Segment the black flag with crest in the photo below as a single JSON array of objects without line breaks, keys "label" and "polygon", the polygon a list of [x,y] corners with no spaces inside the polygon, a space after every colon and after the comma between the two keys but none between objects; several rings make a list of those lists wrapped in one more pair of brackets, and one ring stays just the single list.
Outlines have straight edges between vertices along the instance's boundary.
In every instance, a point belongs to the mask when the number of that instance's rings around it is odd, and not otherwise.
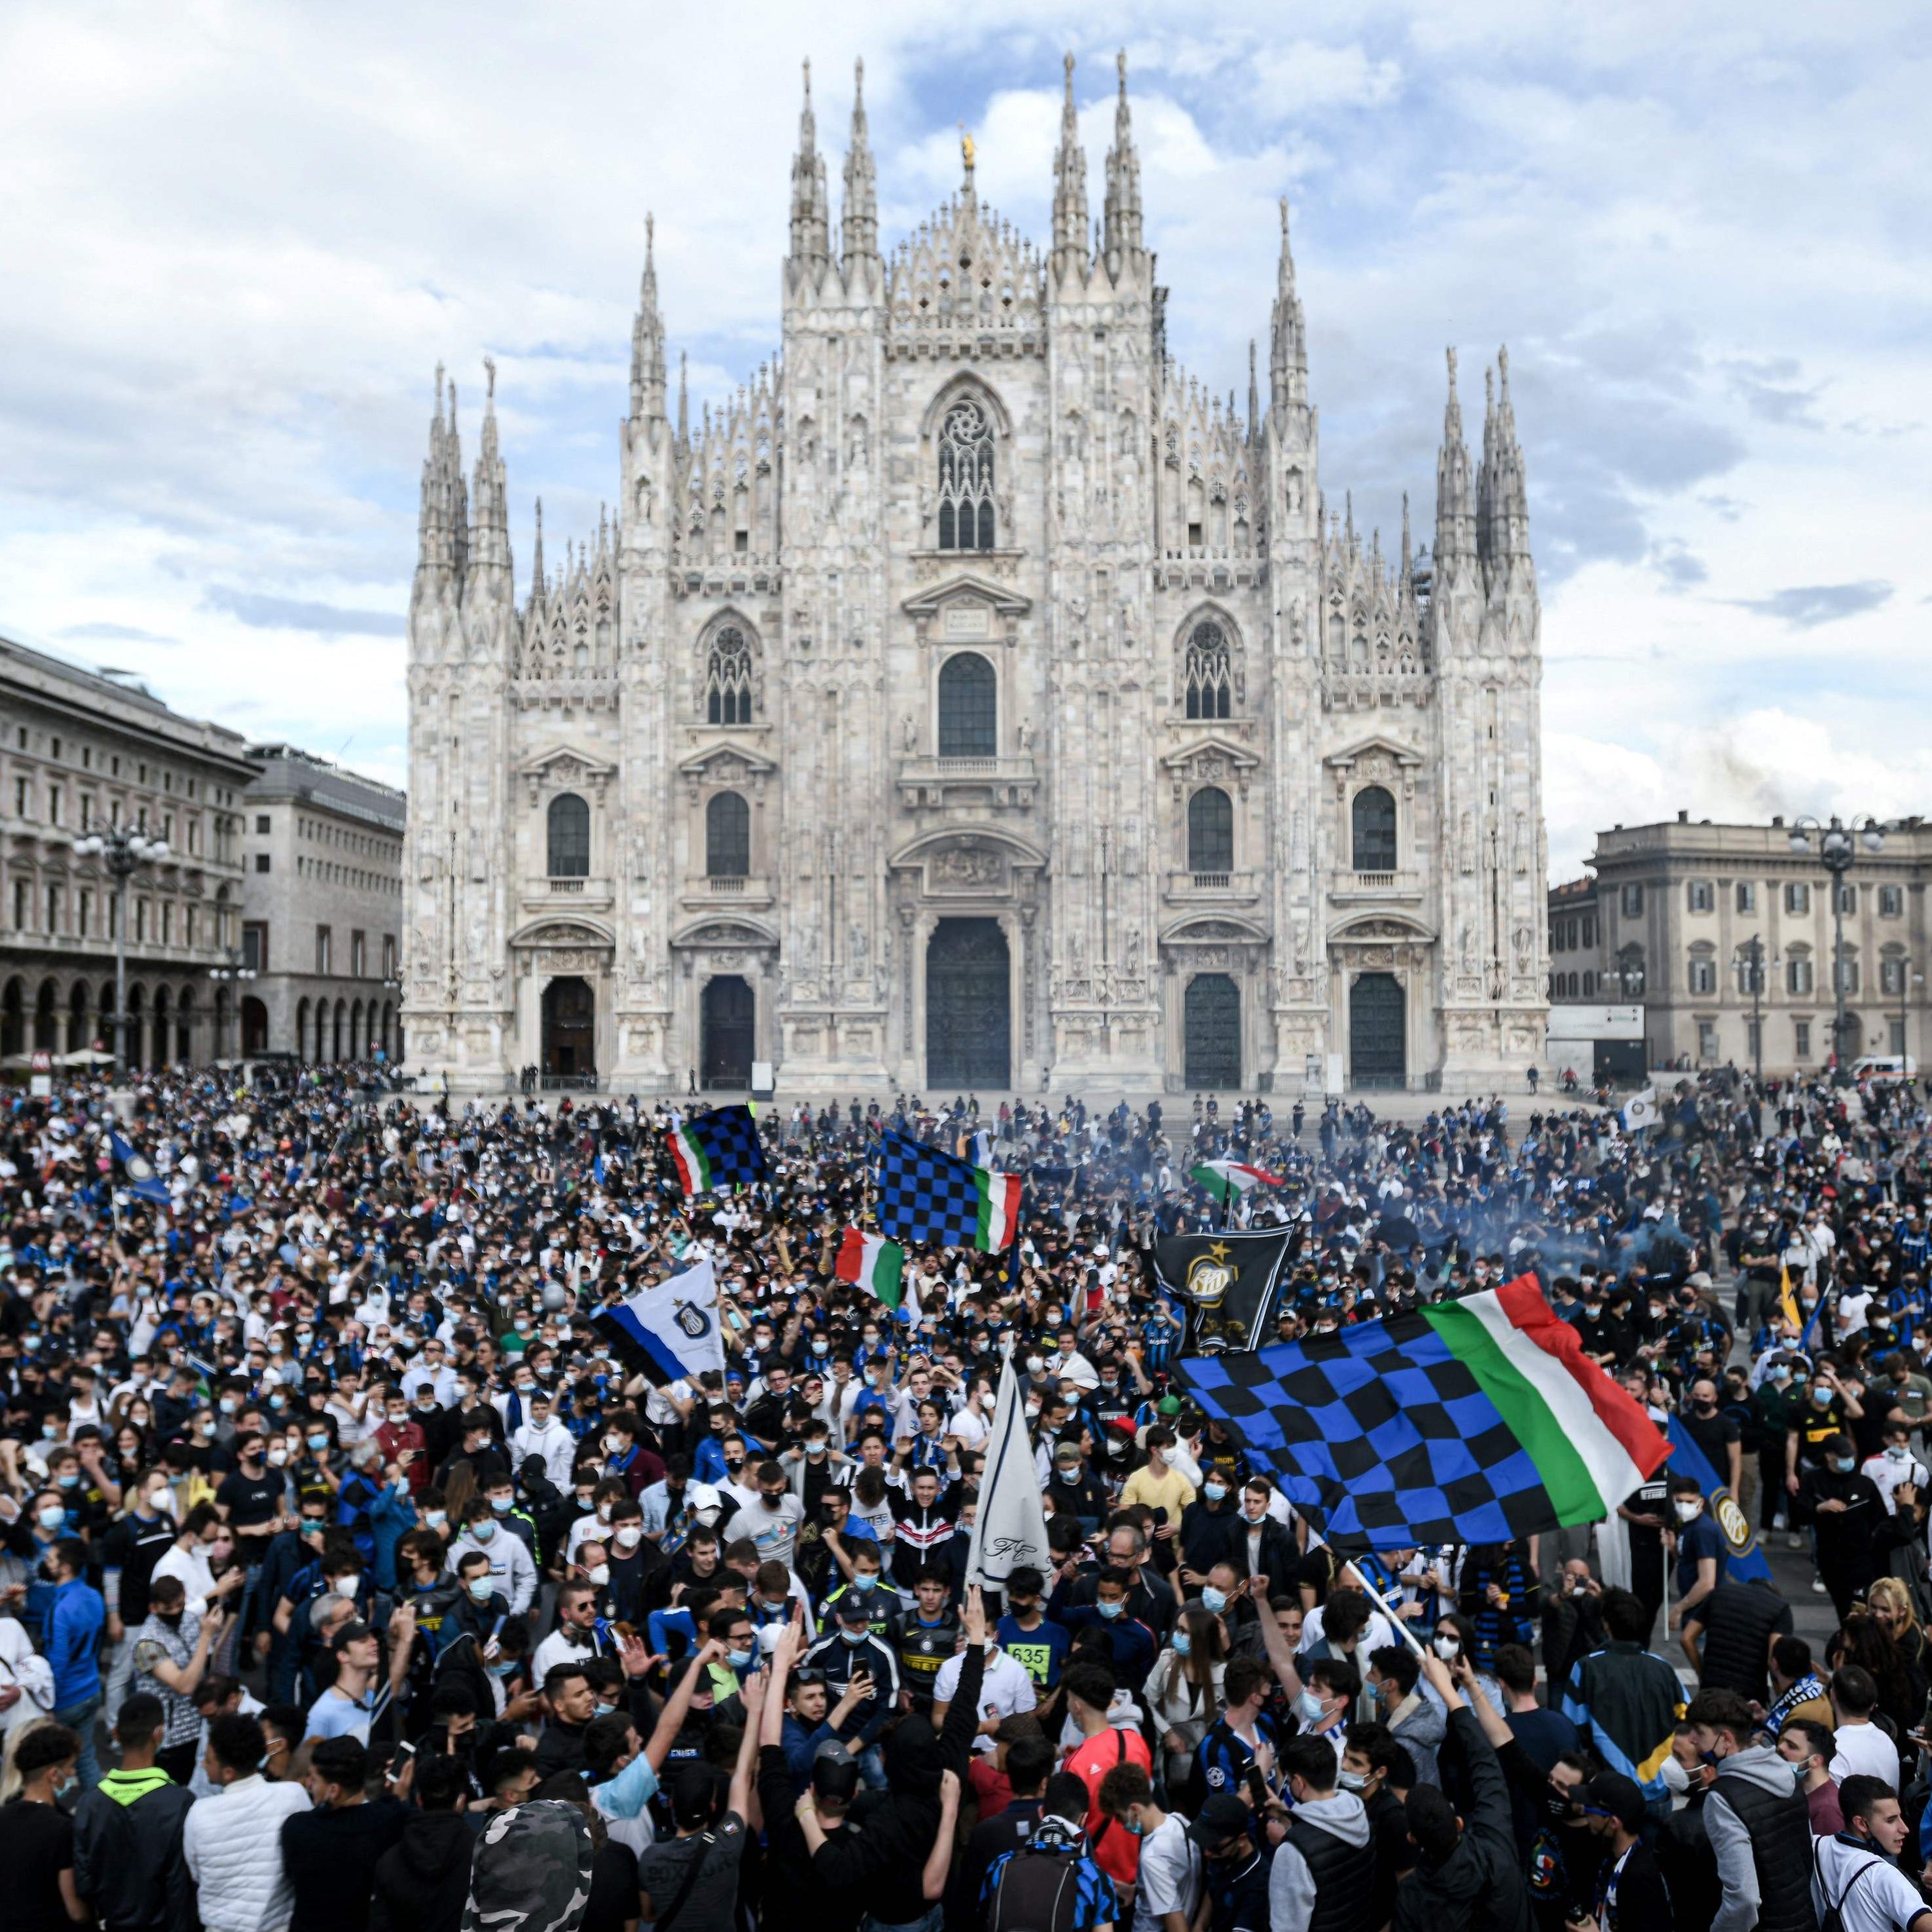
[{"label": "black flag with crest", "polygon": [[1296,1242],[1297,1229],[1292,1226],[1262,1230],[1224,1230],[1162,1238],[1154,1241],[1152,1251],[1158,1281],[1186,1306],[1190,1314],[1188,1351],[1252,1350],[1260,1346],[1272,1314],[1278,1278]]}]

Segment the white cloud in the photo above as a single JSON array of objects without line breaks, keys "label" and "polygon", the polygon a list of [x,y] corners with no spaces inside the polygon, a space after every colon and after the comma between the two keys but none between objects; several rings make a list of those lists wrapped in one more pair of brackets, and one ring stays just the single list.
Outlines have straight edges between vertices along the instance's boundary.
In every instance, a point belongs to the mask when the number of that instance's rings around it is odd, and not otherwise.
[{"label": "white cloud", "polygon": [[400,647],[371,628],[406,605],[431,369],[451,365],[473,456],[483,356],[494,355],[520,556],[538,494],[558,544],[610,494],[646,209],[652,209],[671,349],[689,351],[694,403],[720,397],[774,350],[800,56],[812,55],[819,136],[836,202],[854,56],[862,52],[887,242],[958,184],[957,122],[975,133],[981,193],[1043,242],[1059,116],[1060,34],[1071,45],[1095,212],[1114,122],[1113,49],[1126,44],[1147,212],[1177,355],[1214,390],[1245,392],[1248,339],[1265,339],[1280,193],[1291,194],[1328,490],[1389,529],[1406,488],[1426,531],[1445,340],[1478,360],[1509,340],[1546,602],[1546,718],[1552,863],[1574,866],[1598,826],[1664,812],[1915,807],[1928,775],[1898,724],[1924,699],[1922,546],[1910,542],[1931,436],[1923,62],[1904,0],[1827,12],[1774,0],[1577,10],[1549,0],[1347,0],[1316,23],[1280,0],[1196,10],[1076,4],[1046,33],[1029,6],[827,4],[801,17],[759,0],[720,16],[586,4],[540,14],[488,0],[464,8],[207,0],[194,9],[89,10],[23,0],[0,14],[10,139],[0,243],[14,298],[0,310],[0,627],[135,666],[177,703],[334,749],[349,734],[392,776],[404,726]]}]

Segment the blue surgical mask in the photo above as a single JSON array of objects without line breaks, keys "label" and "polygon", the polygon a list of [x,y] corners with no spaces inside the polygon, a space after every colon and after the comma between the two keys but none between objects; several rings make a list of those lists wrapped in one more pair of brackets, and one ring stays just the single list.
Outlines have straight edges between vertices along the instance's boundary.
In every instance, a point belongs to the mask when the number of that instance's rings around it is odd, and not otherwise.
[{"label": "blue surgical mask", "polygon": [[433,1510],[424,1512],[425,1524],[430,1528],[440,1530],[445,1527],[447,1522],[447,1512],[441,1510]]},{"label": "blue surgical mask", "polygon": [[1855,1457],[1840,1457],[1832,1458],[1833,1468],[1840,1474],[1850,1474],[1856,1467]]},{"label": "blue surgical mask", "polygon": [[308,1446],[313,1453],[328,1449],[330,1439],[325,1432],[309,1434],[306,1438]]},{"label": "blue surgical mask", "polygon": [[1177,1630],[1172,1638],[1172,1648],[1177,1656],[1185,1658],[1191,1654],[1191,1637],[1186,1630]]},{"label": "blue surgical mask", "polygon": [[1203,1495],[1210,1502],[1217,1502],[1224,1498],[1228,1493],[1226,1486],[1222,1483],[1210,1480],[1203,1484]]},{"label": "blue surgical mask", "polygon": [[509,1496],[492,1496],[489,1499],[492,1509],[500,1514],[507,1514],[512,1507],[514,1498]]},{"label": "blue surgical mask", "polygon": [[752,1664],[754,1653],[752,1649],[733,1649],[727,1653],[728,1663],[734,1670],[744,1670]]},{"label": "blue surgical mask", "polygon": [[858,1629],[842,1628],[839,1634],[842,1640],[847,1645],[856,1647],[866,1642],[870,1634],[868,1628],[862,1628]]},{"label": "blue surgical mask", "polygon": [[43,1530],[51,1532],[58,1530],[65,1520],[66,1511],[58,1504],[49,1504],[42,1507],[37,1513],[37,1520]]},{"label": "blue surgical mask", "polygon": [[1296,1700],[1297,1713],[1305,1724],[1312,1726],[1319,1722],[1324,1711],[1324,1700],[1312,1690],[1304,1688],[1299,1694]]},{"label": "blue surgical mask", "polygon": [[496,1533],[496,1525],[492,1521],[485,1520],[471,1523],[469,1533],[476,1541],[486,1543],[492,1539]]},{"label": "blue surgical mask", "polygon": [[494,1594],[494,1579],[487,1574],[471,1580],[467,1586],[470,1593],[474,1600],[480,1603],[487,1603]]},{"label": "blue surgical mask", "polygon": [[1203,1606],[1211,1613],[1218,1615],[1225,1609],[1227,1601],[1226,1593],[1212,1585],[1203,1586],[1202,1600]]},{"label": "blue surgical mask", "polygon": [[875,1588],[878,1581],[878,1574],[871,1573],[855,1572],[852,1580],[854,1588],[862,1592],[868,1592]]},{"label": "blue surgical mask", "polygon": [[1098,1600],[1096,1606],[1098,1613],[1103,1618],[1111,1620],[1119,1618],[1123,1613],[1126,1606],[1124,1601]]}]

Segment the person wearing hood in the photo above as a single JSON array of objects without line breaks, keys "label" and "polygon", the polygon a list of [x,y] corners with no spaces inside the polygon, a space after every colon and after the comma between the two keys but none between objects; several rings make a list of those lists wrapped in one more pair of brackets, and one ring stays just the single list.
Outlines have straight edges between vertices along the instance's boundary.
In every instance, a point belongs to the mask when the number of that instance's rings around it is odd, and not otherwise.
[{"label": "person wearing hood", "polygon": [[1508,1786],[1495,1752],[1445,1664],[1432,1654],[1423,1659],[1423,1672],[1448,1712],[1448,1743],[1460,1752],[1469,1796],[1466,1816],[1460,1814],[1438,1788],[1418,1785],[1406,1801],[1410,1836],[1418,1853],[1417,1869],[1396,1888],[1393,1932],[1439,1932],[1447,1926],[1481,1928],[1484,1932],[1529,1932],[1531,1915],[1516,1841]]},{"label": "person wearing hood", "polygon": [[1686,1712],[1694,1742],[1718,1773],[1703,1804],[1702,1816],[1723,1894],[1712,1932],[1808,1932],[1812,1923],[1808,1892],[1811,1874],[1810,1810],[1804,1788],[1794,1778],[1792,1766],[1772,1747],[1753,1742],[1756,1727],[1749,1706],[1733,1691],[1712,1689],[1699,1692]]},{"label": "person wearing hood", "polygon": [[374,1932],[460,1932],[476,1838],[465,1816],[471,1791],[466,1766],[454,1756],[432,1755],[422,1757],[413,1778],[413,1795],[418,1807],[405,1821],[400,1840],[383,1852],[376,1864],[368,1927]]},{"label": "person wearing hood", "polygon": [[1280,1760],[1294,1806],[1287,1832],[1270,1868],[1268,1890],[1271,1932],[1315,1932],[1315,1928],[1348,1925],[1354,1906],[1374,1895],[1378,1862],[1366,1810],[1359,1795],[1336,1790],[1337,1767],[1334,1751],[1323,1738],[1304,1732],[1286,1741]]}]

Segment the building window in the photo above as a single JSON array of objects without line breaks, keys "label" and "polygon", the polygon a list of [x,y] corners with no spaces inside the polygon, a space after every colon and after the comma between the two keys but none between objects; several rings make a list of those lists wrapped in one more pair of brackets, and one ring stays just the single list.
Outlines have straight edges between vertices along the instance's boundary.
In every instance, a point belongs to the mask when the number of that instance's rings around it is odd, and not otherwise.
[{"label": "building window", "polygon": [[588,875],[590,860],[590,811],[586,802],[577,794],[564,792],[551,800],[548,814],[548,872],[551,878],[582,878]]},{"label": "building window", "polygon": [[1700,1061],[1713,1062],[1718,1058],[1718,1030],[1715,1022],[1700,1021],[1697,1024],[1698,1040],[1698,1057]]},{"label": "building window", "polygon": [[93,895],[90,890],[82,888],[76,893],[76,934],[83,938],[91,936]]},{"label": "building window", "polygon": [[1597,942],[1595,923],[1593,915],[1586,915],[1582,922],[1582,946],[1586,950],[1594,948]]},{"label": "building window", "polygon": [[1633,945],[1623,948],[1618,955],[1617,976],[1622,998],[1628,1000],[1638,1000],[1644,998],[1646,978],[1644,951],[1642,947]]},{"label": "building window", "polygon": [[1858,886],[1851,883],[1841,883],[1838,886],[1836,911],[1847,915],[1856,915],[1858,910]]},{"label": "building window", "polygon": [[319,975],[327,976],[332,973],[332,932],[328,926],[317,926],[316,934],[316,971]]},{"label": "building window", "polygon": [[1806,882],[1788,882],[1784,889],[1784,910],[1787,914],[1802,915],[1808,914],[1810,910],[1810,887]]},{"label": "building window", "polygon": [[271,832],[271,817],[266,814],[258,814],[256,818],[255,830],[258,835],[266,835]]},{"label": "building window", "polygon": [[1904,888],[1897,885],[1882,885],[1877,888],[1877,910],[1880,917],[1894,918],[1902,916],[1904,910]]},{"label": "building window", "polygon": [[1598,976],[1594,971],[1586,970],[1582,975],[1582,997],[1587,999],[1593,998],[1596,994]]},{"label": "building window", "polygon": [[397,940],[394,934],[387,934],[382,939],[382,961],[383,976],[386,980],[394,980],[397,976]]},{"label": "building window", "polygon": [[367,976],[367,943],[365,933],[359,930],[353,930],[351,934],[350,951],[350,972],[352,977],[361,978]]},{"label": "building window", "polygon": [[938,749],[941,758],[990,758],[997,754],[997,678],[991,662],[976,652],[964,652],[950,658],[940,670],[938,682]]},{"label": "building window", "polygon": [[1786,963],[1786,991],[1791,996],[1807,998],[1814,992],[1814,979],[1813,963],[1808,956],[1798,956],[1788,958]]},{"label": "building window", "polygon": [[164,901],[160,905],[160,940],[164,945],[172,944],[173,939],[173,922],[174,905],[172,901]]},{"label": "building window", "polygon": [[61,887],[58,884],[50,883],[46,886],[46,931],[51,935],[58,933],[60,926]]},{"label": "building window", "polygon": [[1903,995],[1906,989],[1906,961],[1901,957],[1885,957],[1880,961],[1880,983],[1882,993],[1888,995]]},{"label": "building window", "polygon": [[1352,803],[1352,867],[1358,872],[1393,873],[1397,866],[1396,810],[1393,795],[1383,787],[1366,786],[1356,794]]},{"label": "building window", "polygon": [[1837,962],[1834,969],[1834,992],[1841,992],[1847,998],[1856,996],[1859,991],[1860,970],[1858,960],[1848,953]]},{"label": "building window", "polygon": [[15,930],[24,932],[28,929],[31,905],[31,884],[25,880],[17,880],[14,883],[13,924]]},{"label": "building window", "polygon": [[991,550],[995,547],[993,435],[985,410],[976,400],[963,397],[948,407],[939,438],[938,548],[943,550]]},{"label": "building window", "polygon": [[1621,889],[1620,904],[1622,916],[1628,920],[1642,916],[1644,908],[1644,887],[1639,884],[1624,884]]},{"label": "building window", "polygon": [[248,969],[260,974],[268,969],[268,927],[266,922],[244,922],[242,929],[242,963]]},{"label": "building window", "polygon": [[742,878],[750,873],[748,804],[741,795],[734,792],[722,792],[714,795],[707,804],[706,817],[706,875],[712,878]]},{"label": "building window", "polygon": [[148,935],[148,902],[142,899],[136,901],[135,908],[135,930],[133,936],[136,944],[145,943]]},{"label": "building window", "polygon": [[1738,882],[1735,888],[1735,910],[1741,914],[1755,914],[1758,907],[1757,887],[1754,882]]},{"label": "building window", "polygon": [[1754,1064],[1760,1058],[1762,1048],[1762,1022],[1759,1018],[1751,1018],[1746,1020],[1746,1047],[1748,1054]]},{"label": "building window", "polygon": [[743,632],[734,626],[726,626],[713,634],[706,659],[706,717],[711,724],[728,726],[748,724],[753,722],[752,661],[749,646]]},{"label": "building window", "polygon": [[1689,970],[1689,990],[1694,994],[1714,995],[1717,990],[1717,970],[1714,959],[1700,956],[1690,959]]},{"label": "building window", "polygon": [[1219,788],[1209,786],[1196,791],[1189,800],[1187,833],[1189,868],[1192,874],[1227,876],[1233,871],[1233,814],[1229,796]]},{"label": "building window", "polygon": [[1204,620],[1196,626],[1189,639],[1185,659],[1185,715],[1188,719],[1226,719],[1232,716],[1232,682],[1229,650],[1226,634],[1218,623]]},{"label": "building window", "polygon": [[30,780],[26,777],[17,777],[16,781],[15,798],[15,816],[23,820],[30,818]]},{"label": "building window", "polygon": [[1810,1021],[1800,1019],[1793,1022],[1794,1047],[1794,1058],[1800,1060],[1808,1060],[1811,1054],[1811,1025]]},{"label": "building window", "polygon": [[1715,889],[1712,882],[1706,880],[1688,881],[1687,890],[1688,910],[1693,914],[1706,914],[1714,910]]},{"label": "building window", "polygon": [[268,874],[271,870],[271,855],[266,852],[260,852],[254,855],[254,869],[257,874]]}]

